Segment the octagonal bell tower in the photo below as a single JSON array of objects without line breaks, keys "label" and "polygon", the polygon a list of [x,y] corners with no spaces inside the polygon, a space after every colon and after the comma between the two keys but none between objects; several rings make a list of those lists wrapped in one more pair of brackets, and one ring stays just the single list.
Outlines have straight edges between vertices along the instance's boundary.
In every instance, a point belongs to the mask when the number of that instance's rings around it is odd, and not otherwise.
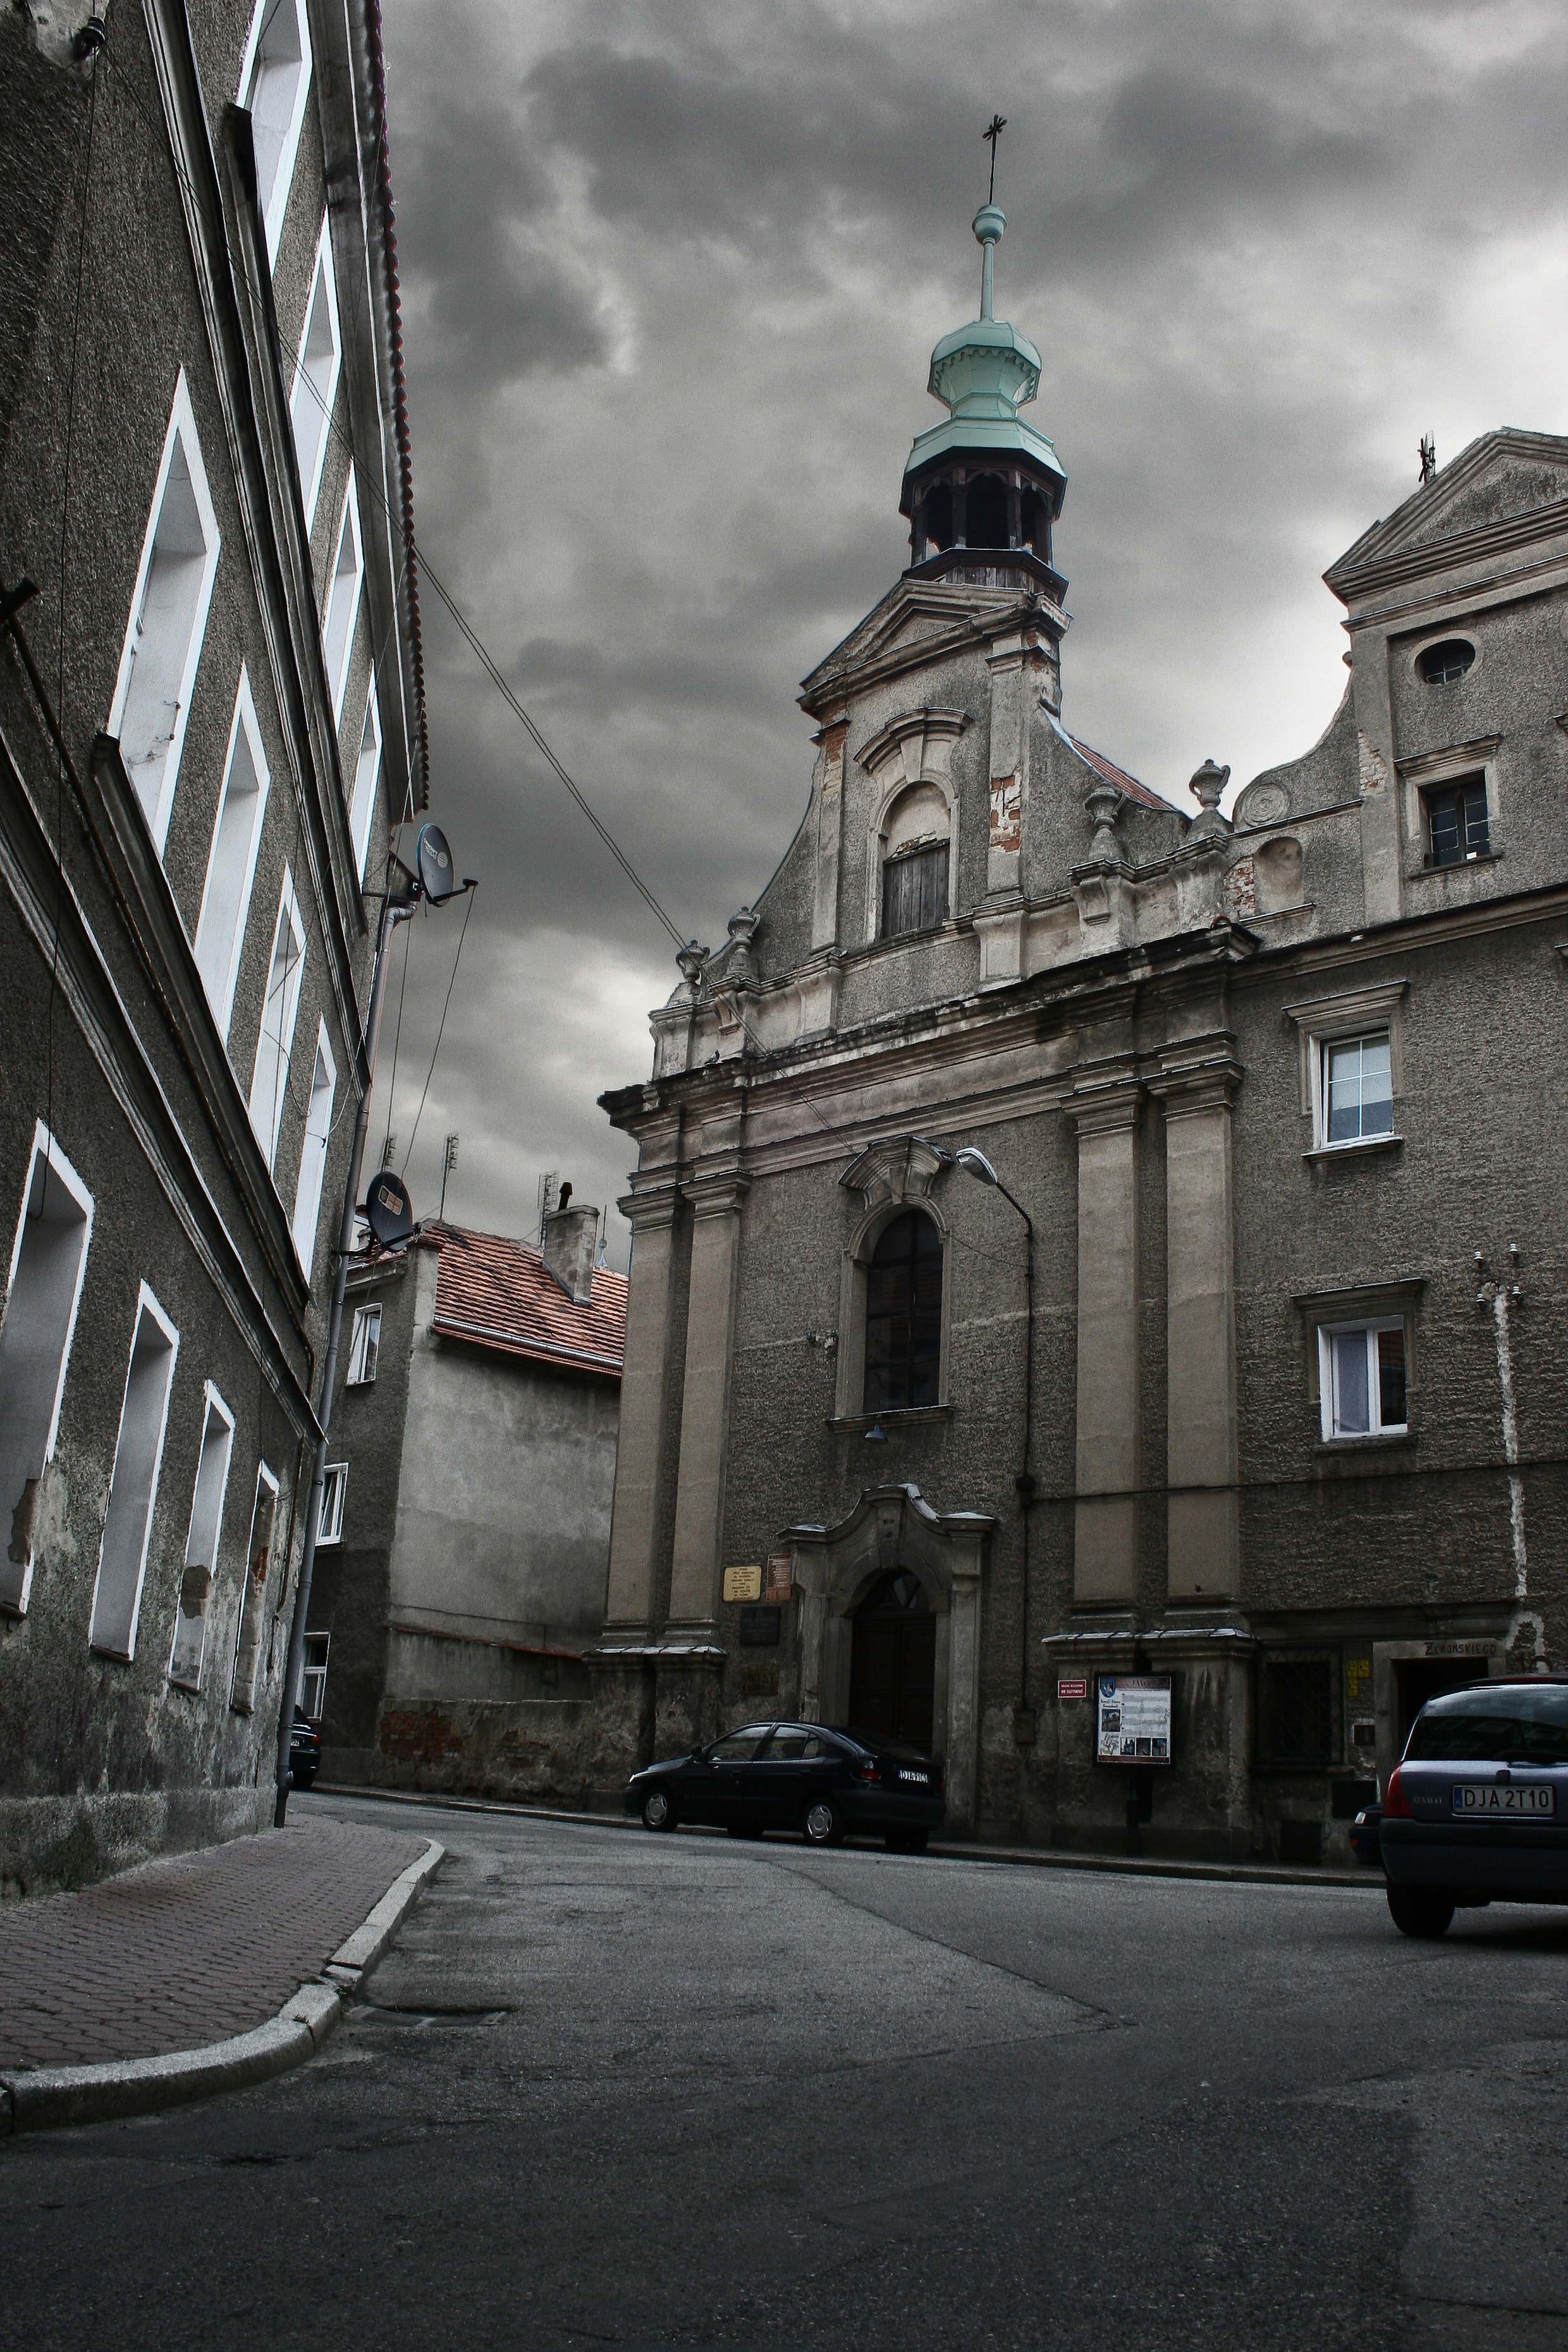
[{"label": "octagonal bell tower", "polygon": [[1051,442],[1017,415],[1037,395],[1042,362],[1037,348],[1010,323],[994,317],[994,253],[1006,226],[1002,209],[989,202],[976,213],[972,228],[983,252],[980,316],[941,339],[932,351],[928,389],[950,411],[946,421],[916,437],[906,465],[900,506],[910,522],[910,572],[914,576],[974,584],[1025,587],[1036,583],[1059,604],[1067,583],[1052,566],[1051,531],[1064,500],[1067,476]]}]

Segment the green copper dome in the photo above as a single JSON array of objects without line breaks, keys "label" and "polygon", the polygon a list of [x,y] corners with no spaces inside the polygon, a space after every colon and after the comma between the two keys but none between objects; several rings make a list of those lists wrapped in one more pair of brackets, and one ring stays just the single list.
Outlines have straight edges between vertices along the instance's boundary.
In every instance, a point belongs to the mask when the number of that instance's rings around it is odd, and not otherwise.
[{"label": "green copper dome", "polygon": [[1005,229],[1005,218],[999,207],[988,203],[977,212],[972,227],[984,255],[980,318],[945,335],[932,350],[928,390],[950,410],[947,421],[915,437],[906,467],[906,478],[952,450],[1001,454],[1012,452],[1065,485],[1066,476],[1050,441],[1019,418],[1016,410],[1036,398],[1042,362],[1037,348],[1009,323],[993,317],[994,250]]}]

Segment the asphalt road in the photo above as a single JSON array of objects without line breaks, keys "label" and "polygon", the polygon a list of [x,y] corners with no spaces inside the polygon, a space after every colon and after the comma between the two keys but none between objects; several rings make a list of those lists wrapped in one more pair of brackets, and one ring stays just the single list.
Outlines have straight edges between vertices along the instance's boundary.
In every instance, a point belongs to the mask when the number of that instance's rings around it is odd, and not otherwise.
[{"label": "asphalt road", "polygon": [[269,2085],[157,2118],[0,2143],[5,2335],[18,2347],[269,2347],[710,2346],[900,2352],[924,2347],[1221,2347],[1223,2352],[1495,2347],[1529,2352],[1568,2344],[1567,1915],[1500,1908],[1463,1916],[1436,1947],[1398,1937],[1379,1891],[1163,1880],[626,1831],[502,1816],[296,1797],[300,1813],[422,1826],[449,1855],[350,2021],[310,2065]]}]

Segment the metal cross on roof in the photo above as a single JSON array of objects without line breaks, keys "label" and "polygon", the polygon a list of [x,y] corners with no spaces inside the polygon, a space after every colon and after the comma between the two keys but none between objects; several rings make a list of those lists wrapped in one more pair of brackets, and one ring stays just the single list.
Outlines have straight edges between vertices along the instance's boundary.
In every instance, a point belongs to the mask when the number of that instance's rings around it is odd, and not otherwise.
[{"label": "metal cross on roof", "polygon": [[996,113],[982,137],[989,142],[991,147],[990,185],[987,203],[994,202],[994,179],[998,140],[1005,127],[1006,119]]}]

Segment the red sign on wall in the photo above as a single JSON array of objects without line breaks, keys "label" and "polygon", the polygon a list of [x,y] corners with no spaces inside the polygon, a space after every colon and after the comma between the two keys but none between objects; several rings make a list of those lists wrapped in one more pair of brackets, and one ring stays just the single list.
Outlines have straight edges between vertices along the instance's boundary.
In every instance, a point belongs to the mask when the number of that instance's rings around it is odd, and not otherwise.
[{"label": "red sign on wall", "polygon": [[1059,1678],[1058,1687],[1058,1702],[1068,1701],[1081,1701],[1087,1699],[1088,1690],[1087,1678]]}]

